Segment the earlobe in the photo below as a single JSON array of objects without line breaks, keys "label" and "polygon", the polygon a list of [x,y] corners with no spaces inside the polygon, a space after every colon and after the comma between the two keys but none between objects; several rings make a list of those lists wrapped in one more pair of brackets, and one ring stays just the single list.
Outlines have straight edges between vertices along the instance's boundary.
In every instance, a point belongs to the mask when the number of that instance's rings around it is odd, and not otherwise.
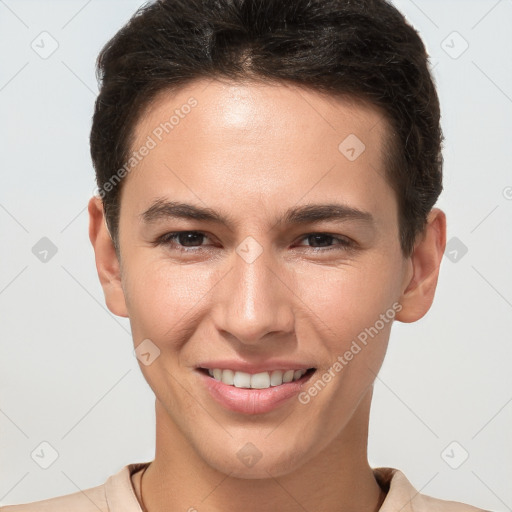
[{"label": "earlobe", "polygon": [[103,208],[102,201],[99,197],[94,196],[89,201],[88,207],[89,217],[89,237],[94,249],[95,255],[96,267],[105,298],[106,305],[111,312],[117,316],[128,317],[125,299],[121,281],[121,273],[120,264],[114,246],[112,239],[106,225]]},{"label": "earlobe", "polygon": [[403,309],[396,315],[396,319],[405,323],[417,321],[427,313],[431,306],[433,301],[438,279],[441,261],[444,253],[446,242],[446,215],[439,209],[433,208],[427,219],[427,225],[417,241],[409,261],[412,271],[412,276],[406,280],[400,300]]}]

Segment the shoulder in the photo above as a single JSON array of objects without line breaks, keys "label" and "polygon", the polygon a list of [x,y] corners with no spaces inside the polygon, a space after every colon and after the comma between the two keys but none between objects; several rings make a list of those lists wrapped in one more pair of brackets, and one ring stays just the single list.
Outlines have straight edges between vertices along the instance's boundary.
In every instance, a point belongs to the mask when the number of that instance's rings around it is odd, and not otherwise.
[{"label": "shoulder", "polygon": [[451,512],[490,512],[465,503],[453,501],[444,500],[428,496],[421,495],[423,510],[428,511]]},{"label": "shoulder", "polygon": [[379,512],[396,512],[400,510],[402,512],[489,512],[465,503],[445,500],[429,496],[419,493],[402,472],[394,468],[381,467],[373,469],[375,477],[381,487],[388,492]]},{"label": "shoulder", "polygon": [[48,499],[23,504],[0,507],[0,512],[58,512],[62,511],[85,512],[109,512],[108,504],[106,499],[105,484],[74,493]]},{"label": "shoulder", "polygon": [[122,512],[140,512],[140,508],[134,492],[131,480],[131,475],[147,463],[135,463],[124,466],[120,471],[113,475],[103,484],[73,493],[44,500],[22,504],[0,507],[0,512]]}]

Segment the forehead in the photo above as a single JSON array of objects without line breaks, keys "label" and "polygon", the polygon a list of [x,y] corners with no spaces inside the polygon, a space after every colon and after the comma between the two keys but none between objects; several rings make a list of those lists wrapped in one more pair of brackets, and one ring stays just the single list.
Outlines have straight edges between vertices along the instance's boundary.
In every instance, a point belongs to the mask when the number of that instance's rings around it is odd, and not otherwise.
[{"label": "forehead", "polygon": [[[192,140],[205,136],[210,137],[232,135],[237,139],[233,142],[241,142],[240,138],[253,140],[258,138],[268,143],[273,139],[277,143],[295,142],[298,136],[303,144],[294,149],[299,153],[302,147],[309,149],[305,142],[314,140],[326,133],[340,137],[349,134],[349,129],[358,132],[365,140],[366,145],[375,147],[380,146],[384,117],[377,107],[361,100],[347,96],[335,96],[287,83],[269,83],[258,81],[235,82],[227,80],[199,80],[175,91],[162,90],[151,103],[135,128],[135,139],[140,141],[143,137],[157,129],[160,124],[171,120],[172,134],[192,135]],[[188,108],[192,98],[198,103],[194,108]],[[183,122],[188,117],[189,121]]]},{"label": "forehead", "polygon": [[[250,208],[256,204],[275,209],[277,201],[344,199],[348,203],[362,200],[366,209],[379,206],[383,193],[391,193],[385,175],[384,140],[388,126],[381,112],[373,106],[348,98],[336,97],[293,85],[256,82],[241,83],[217,80],[199,80],[175,91],[161,91],[135,126],[132,151],[137,152],[150,141],[151,148],[125,179],[132,184],[132,199],[139,199],[140,207],[163,190],[172,190],[174,194],[217,205],[225,203],[227,197],[243,201],[232,205]],[[344,191],[344,197],[339,197],[339,191]]]}]

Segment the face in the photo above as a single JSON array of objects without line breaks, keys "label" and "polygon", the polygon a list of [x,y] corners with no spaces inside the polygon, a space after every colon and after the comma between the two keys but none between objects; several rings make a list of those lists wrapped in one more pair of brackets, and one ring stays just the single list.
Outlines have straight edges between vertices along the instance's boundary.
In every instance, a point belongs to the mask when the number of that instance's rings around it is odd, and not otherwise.
[{"label": "face", "polygon": [[[374,108],[286,85],[198,81],[177,92],[160,96],[137,126],[133,150],[145,154],[125,179],[122,190],[119,235],[121,262],[119,289],[106,288],[107,305],[116,314],[130,317],[135,347],[144,347],[145,361],[139,366],[157,398],[157,423],[179,433],[196,455],[212,468],[246,478],[285,474],[299,468],[329,447],[349,442],[348,425],[365,421],[373,383],[384,358],[393,319],[410,306],[402,302],[413,273],[412,259],[403,257],[399,242],[397,199],[385,178],[383,142],[388,125]],[[275,383],[291,369],[309,370],[297,380],[267,387],[269,377]],[[242,463],[243,454],[260,457],[256,465]],[[220,369],[243,371],[230,386],[230,373]],[[262,373],[251,380],[256,389],[246,389],[252,375]],[[206,370],[217,368],[212,378]]]}]

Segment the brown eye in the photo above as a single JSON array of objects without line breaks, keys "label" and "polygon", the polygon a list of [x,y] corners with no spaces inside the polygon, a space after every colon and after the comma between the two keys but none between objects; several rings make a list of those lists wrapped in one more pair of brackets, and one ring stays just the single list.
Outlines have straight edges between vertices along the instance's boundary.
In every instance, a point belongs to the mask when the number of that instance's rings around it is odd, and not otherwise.
[{"label": "brown eye", "polygon": [[208,238],[206,234],[198,231],[182,231],[180,232],[176,232],[168,233],[158,238],[154,245],[166,245],[171,249],[175,249],[179,251],[187,252],[187,248],[193,250],[197,250],[203,247],[202,243],[204,238]]},{"label": "brown eye", "polygon": [[319,249],[326,248],[323,250],[337,249],[335,248],[341,249],[353,246],[353,242],[347,238],[331,235],[327,233],[312,233],[304,236],[302,239],[308,241],[308,246],[314,249]]},{"label": "brown eye", "polygon": [[201,245],[202,239],[206,236],[200,233],[194,232],[181,232],[176,235],[177,237],[176,239],[179,244],[186,246],[194,246]]}]

